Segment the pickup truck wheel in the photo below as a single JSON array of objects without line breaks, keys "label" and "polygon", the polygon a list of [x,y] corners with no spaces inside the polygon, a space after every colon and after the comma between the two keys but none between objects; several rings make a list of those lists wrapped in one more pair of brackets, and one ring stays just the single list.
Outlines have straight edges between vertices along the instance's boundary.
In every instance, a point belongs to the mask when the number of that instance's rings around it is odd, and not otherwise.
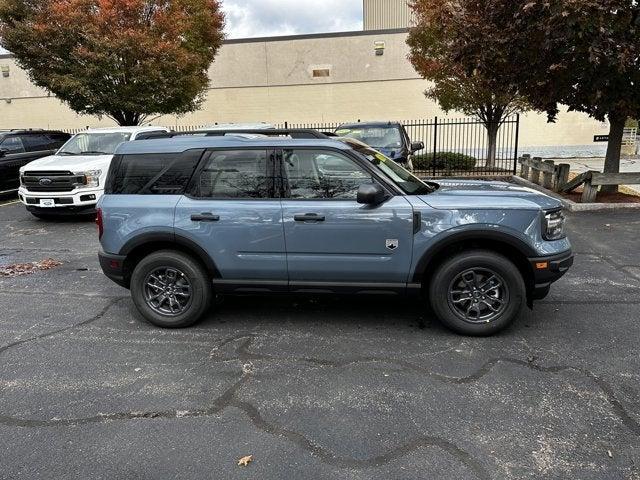
[{"label": "pickup truck wheel", "polygon": [[213,294],[208,274],[201,264],[188,255],[178,251],[166,250],[153,253],[141,260],[135,268],[131,278],[131,293],[134,303],[139,311],[148,321],[157,326],[165,328],[182,328],[190,326],[198,322],[209,307]]},{"label": "pickup truck wheel", "polygon": [[477,250],[462,253],[451,258],[440,266],[431,280],[429,290],[431,306],[438,317],[445,326],[459,333],[467,335],[484,336],[493,334],[509,326],[520,312],[526,300],[526,290],[524,281],[518,268],[506,257],[490,251]]}]

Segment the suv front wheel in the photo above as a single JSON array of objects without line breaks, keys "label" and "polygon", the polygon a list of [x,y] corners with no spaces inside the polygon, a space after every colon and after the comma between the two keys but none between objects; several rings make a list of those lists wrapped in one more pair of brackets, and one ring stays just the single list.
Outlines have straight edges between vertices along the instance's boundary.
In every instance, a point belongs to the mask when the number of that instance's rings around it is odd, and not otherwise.
[{"label": "suv front wheel", "polygon": [[131,293],[134,303],[139,311],[148,321],[157,326],[167,328],[181,328],[190,326],[199,321],[209,307],[213,294],[208,274],[201,264],[188,255],[177,251],[165,250],[153,253],[142,259],[134,269],[131,279]]},{"label": "suv front wheel", "polygon": [[526,300],[526,290],[524,281],[518,268],[506,257],[490,251],[476,250],[456,255],[443,263],[436,271],[430,283],[429,294],[432,308],[444,325],[461,334],[481,336],[493,334],[509,326],[520,312]]}]

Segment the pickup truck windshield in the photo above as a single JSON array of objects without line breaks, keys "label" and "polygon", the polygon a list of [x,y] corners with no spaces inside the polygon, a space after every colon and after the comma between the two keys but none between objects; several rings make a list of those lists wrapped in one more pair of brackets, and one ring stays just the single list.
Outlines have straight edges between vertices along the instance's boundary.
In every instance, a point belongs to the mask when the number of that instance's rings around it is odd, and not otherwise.
[{"label": "pickup truck windshield", "polygon": [[116,133],[81,133],[74,136],[58,151],[57,155],[112,155],[120,144],[129,140],[131,135],[127,133]]},{"label": "pickup truck windshield", "polygon": [[358,153],[377,166],[386,175],[390,178],[408,195],[415,195],[428,194],[434,192],[438,186],[431,186],[420,179],[381,153],[371,148],[359,141],[349,140],[343,142],[348,144]]},{"label": "pickup truck windshield", "polygon": [[401,148],[403,144],[400,129],[396,126],[391,125],[387,126],[365,126],[354,128],[340,128],[335,131],[336,135],[343,137],[354,138],[376,149],[396,149]]}]

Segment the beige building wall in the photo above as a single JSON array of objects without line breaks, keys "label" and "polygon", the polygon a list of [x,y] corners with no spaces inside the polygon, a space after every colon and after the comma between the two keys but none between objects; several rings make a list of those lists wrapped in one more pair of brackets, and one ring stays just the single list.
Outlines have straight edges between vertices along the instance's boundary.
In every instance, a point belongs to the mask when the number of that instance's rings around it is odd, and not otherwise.
[{"label": "beige building wall", "polygon": [[411,24],[412,13],[408,5],[408,0],[363,0],[364,26],[364,30],[376,30],[406,28]]},{"label": "beige building wall", "polygon": [[[200,111],[180,117],[166,116],[155,119],[154,124],[175,127],[231,122],[249,122],[264,121],[275,123],[339,122],[361,120],[412,120],[445,116],[435,103],[426,100],[423,93],[429,84],[417,76],[407,59],[406,32],[391,32],[360,32],[278,38],[227,41],[222,48],[210,72],[211,86]],[[48,128],[77,129],[86,127],[114,125],[111,120],[75,114],[54,97],[32,85],[13,59],[6,56],[0,59],[0,128]],[[607,134],[608,127],[581,114],[561,114],[557,124],[547,124],[544,115],[527,114],[523,118],[520,138],[522,146],[565,145],[587,145],[592,143],[594,134]],[[384,56],[376,56],[374,42],[385,42]],[[314,70],[329,71],[329,77],[314,77]],[[9,77],[2,76],[2,66],[9,66]],[[462,115],[453,113],[449,117],[458,117]]]}]

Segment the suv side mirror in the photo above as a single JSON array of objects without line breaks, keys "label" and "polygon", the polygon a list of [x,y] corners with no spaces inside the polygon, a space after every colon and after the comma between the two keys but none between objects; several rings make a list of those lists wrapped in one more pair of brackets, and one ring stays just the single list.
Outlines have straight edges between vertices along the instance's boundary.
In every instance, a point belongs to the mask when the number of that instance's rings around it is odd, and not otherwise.
[{"label": "suv side mirror", "polygon": [[359,204],[370,205],[378,205],[384,202],[386,198],[386,193],[383,188],[379,185],[375,183],[369,183],[365,184],[361,184],[358,189],[357,196],[357,201]]},{"label": "suv side mirror", "polygon": [[423,142],[412,142],[411,145],[411,149],[412,153],[414,153],[425,148],[425,146]]}]

